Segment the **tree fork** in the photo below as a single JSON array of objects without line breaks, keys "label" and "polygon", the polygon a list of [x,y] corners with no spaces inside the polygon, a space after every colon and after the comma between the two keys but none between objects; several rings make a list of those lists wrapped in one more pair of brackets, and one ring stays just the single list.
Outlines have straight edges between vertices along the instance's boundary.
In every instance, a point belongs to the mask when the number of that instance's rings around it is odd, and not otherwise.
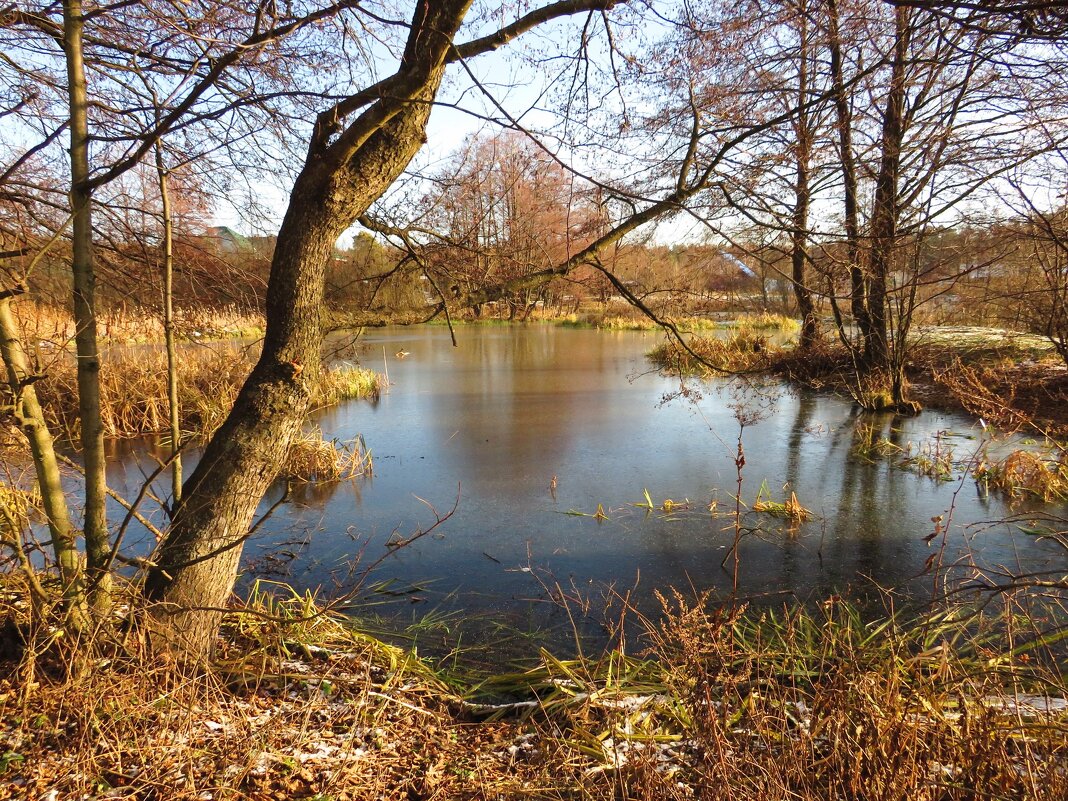
[{"label": "tree fork", "polygon": [[411,91],[400,98],[380,98],[346,128],[334,142],[310,146],[308,159],[296,180],[272,262],[266,305],[267,328],[260,359],[243,387],[228,418],[209,443],[202,458],[184,486],[171,529],[145,585],[148,598],[155,602],[148,622],[156,637],[195,659],[209,653],[237,573],[243,542],[257,507],[278,472],[307,411],[309,400],[307,378],[317,372],[321,339],[320,311],[326,266],[338,237],[392,184],[422,146],[431,105],[442,80],[453,39],[469,7],[469,0],[418,2],[400,71],[410,79]]}]

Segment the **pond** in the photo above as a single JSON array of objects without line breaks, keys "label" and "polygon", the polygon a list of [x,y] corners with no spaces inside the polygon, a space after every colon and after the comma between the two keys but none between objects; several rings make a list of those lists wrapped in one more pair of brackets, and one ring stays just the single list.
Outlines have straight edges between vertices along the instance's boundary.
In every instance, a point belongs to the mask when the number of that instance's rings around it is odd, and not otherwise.
[{"label": "pond", "polygon": [[[928,412],[913,418],[861,415],[847,399],[766,383],[725,380],[686,384],[653,371],[643,355],[661,340],[658,333],[598,331],[545,326],[468,326],[458,328],[456,348],[443,325],[370,330],[361,341],[363,364],[389,373],[390,387],[377,403],[354,402],[317,414],[313,422],[342,442],[360,436],[373,453],[374,475],[335,484],[298,487],[245,550],[246,584],[256,575],[279,576],[295,586],[337,596],[359,583],[353,613],[396,631],[415,622],[424,632],[421,648],[448,648],[460,641],[492,643],[510,633],[536,631],[566,638],[573,624],[594,638],[626,599],[640,611],[656,610],[655,590],[676,587],[689,596],[704,590],[739,595],[759,604],[819,600],[838,593],[871,600],[876,585],[922,601],[939,585],[925,568],[932,556],[962,575],[974,569],[1043,570],[1065,563],[1058,545],[1029,536],[1004,519],[1042,510],[983,493],[962,467],[989,439],[979,425],[965,416]],[[112,464],[111,484],[131,494],[151,463],[143,452],[126,452]],[[895,459],[856,455],[856,431],[870,425],[904,449]],[[799,525],[750,509],[758,495],[782,503],[793,494],[813,515]],[[938,480],[899,463],[921,451],[934,459],[953,453],[952,480]],[[733,513],[738,490],[737,443],[742,421],[741,528],[736,532]],[[402,547],[392,548],[447,516],[432,532]],[[740,532],[736,574],[732,548]],[[949,533],[924,542],[937,527]],[[368,577],[365,568],[388,554]],[[265,507],[283,492],[276,486]]]}]

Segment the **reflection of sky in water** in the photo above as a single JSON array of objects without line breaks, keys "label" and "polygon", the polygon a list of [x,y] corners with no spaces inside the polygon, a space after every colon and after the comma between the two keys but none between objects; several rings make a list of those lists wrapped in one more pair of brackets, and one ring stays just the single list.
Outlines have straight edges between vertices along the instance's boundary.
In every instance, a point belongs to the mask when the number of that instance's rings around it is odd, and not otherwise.
[{"label": "reflection of sky in water", "polygon": [[[315,420],[328,435],[345,441],[361,433],[375,456],[374,478],[300,489],[246,549],[246,561],[263,567],[269,554],[291,560],[289,580],[300,586],[345,587],[353,559],[373,560],[391,536],[406,537],[458,504],[454,515],[430,536],[396,553],[379,568],[375,580],[393,579],[392,592],[417,584],[421,589],[405,600],[416,617],[428,608],[539,618],[546,594],[544,580],[599,591],[609,583],[621,591],[637,586],[632,599],[645,606],[658,586],[730,591],[731,573],[720,566],[734,536],[729,516],[712,517],[706,509],[713,498],[721,511],[734,508],[736,405],[763,418],[745,427],[742,498],[751,503],[763,481],[778,501],[793,491],[816,517],[793,533],[766,516],[747,514],[741,549],[740,593],[753,596],[811,598],[841,592],[870,578],[886,587],[929,592],[931,577],[916,579],[933,550],[922,539],[955,502],[945,559],[1034,570],[1063,564],[1063,552],[998,525],[977,525],[1010,513],[1000,501],[981,499],[972,481],[939,483],[880,461],[868,462],[850,457],[857,416],[847,401],[823,395],[786,393],[776,384],[771,405],[766,393],[705,389],[702,400],[660,402],[679,382],[649,373],[643,354],[658,341],[657,335],[553,328],[462,327],[458,331],[459,347],[452,348],[445,327],[374,330],[364,340],[363,362],[379,370],[386,353],[392,387],[377,405],[355,402],[321,414]],[[938,431],[960,460],[979,447],[982,431],[964,417],[926,413],[915,419],[880,417],[875,422],[897,443],[925,442]],[[143,455],[112,465],[112,486],[132,486],[154,464]],[[691,507],[671,517],[637,508],[647,488],[654,502],[690,500]],[[570,510],[592,513],[601,503],[609,521],[565,514]],[[548,487],[554,474],[559,482],[554,499]],[[393,356],[399,349],[412,353],[402,361]]]}]

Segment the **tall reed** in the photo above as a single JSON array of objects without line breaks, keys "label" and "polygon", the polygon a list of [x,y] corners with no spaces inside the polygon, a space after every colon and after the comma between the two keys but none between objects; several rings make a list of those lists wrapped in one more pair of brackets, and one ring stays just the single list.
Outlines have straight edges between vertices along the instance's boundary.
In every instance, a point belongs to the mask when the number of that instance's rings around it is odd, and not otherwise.
[{"label": "tall reed", "polygon": [[[167,432],[169,425],[166,389],[167,366],[165,353],[157,347],[112,348],[104,355],[101,373],[102,412],[105,436],[118,438]],[[253,365],[251,353],[234,345],[190,346],[182,349],[179,376],[180,423],[186,436],[197,437],[209,434],[223,422]],[[61,353],[35,385],[52,429],[60,437],[74,439],[78,433],[77,387],[72,364]],[[377,398],[381,385],[379,375],[358,366],[343,365],[322,370],[313,391],[312,407],[319,408],[356,398]]]}]

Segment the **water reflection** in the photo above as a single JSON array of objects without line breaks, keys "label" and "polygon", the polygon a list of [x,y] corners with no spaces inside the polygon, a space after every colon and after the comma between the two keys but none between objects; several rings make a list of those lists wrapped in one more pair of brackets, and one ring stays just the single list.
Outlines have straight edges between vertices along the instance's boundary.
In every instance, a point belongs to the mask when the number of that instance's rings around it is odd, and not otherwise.
[{"label": "water reflection", "polygon": [[[595,595],[610,584],[648,610],[655,589],[671,586],[729,593],[733,576],[721,566],[734,538],[731,519],[707,510],[713,498],[720,512],[732,506],[736,485],[734,450],[740,415],[745,421],[742,502],[750,504],[763,481],[777,501],[795,493],[814,519],[793,529],[765,515],[744,514],[739,592],[775,603],[785,595],[803,599],[859,590],[870,580],[904,592],[925,593],[932,584],[922,570],[931,550],[923,538],[955,502],[946,557],[1037,569],[1064,562],[1055,545],[1013,535],[1009,525],[987,527],[971,542],[966,535],[974,524],[1009,514],[1002,502],[979,498],[968,481],[940,482],[855,453],[857,429],[869,425],[899,449],[942,432],[978,437],[967,418],[929,413],[913,418],[860,416],[848,401],[773,385],[739,391],[726,382],[702,390],[702,398],[661,403],[679,382],[650,373],[643,355],[657,340],[639,333],[559,329],[550,326],[460,328],[458,347],[452,347],[445,327],[374,330],[363,343],[363,364],[388,371],[393,385],[377,405],[354,403],[323,412],[314,420],[328,436],[346,440],[361,433],[374,454],[375,476],[331,485],[300,486],[248,548],[247,563],[262,570],[272,552],[286,552],[268,565],[302,587],[344,588],[397,537],[407,538],[456,506],[455,513],[431,535],[399,550],[378,569],[374,581],[389,582],[393,614],[406,621],[431,609],[478,619],[480,635],[491,641],[501,620],[520,628],[551,623],[558,615],[549,599],[556,586]],[[114,486],[131,486],[156,465],[144,449],[116,453],[109,477]],[[670,514],[636,508],[646,489],[657,507],[666,499],[690,503]],[[958,438],[963,453],[978,441]],[[283,489],[274,488],[265,506],[276,500]],[[600,505],[608,520],[590,517]],[[391,356],[401,349],[411,354],[401,361]]]}]

